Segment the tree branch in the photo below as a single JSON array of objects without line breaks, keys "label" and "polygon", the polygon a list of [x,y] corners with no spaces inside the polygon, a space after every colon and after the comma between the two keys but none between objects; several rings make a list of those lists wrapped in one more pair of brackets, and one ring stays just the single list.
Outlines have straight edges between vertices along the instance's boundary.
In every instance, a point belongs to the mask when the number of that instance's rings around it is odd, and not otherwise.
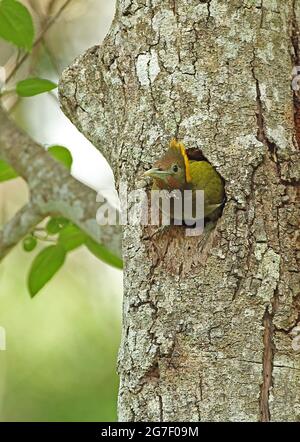
[{"label": "tree branch", "polygon": [[43,217],[36,209],[32,203],[28,203],[28,204],[18,211],[12,219],[5,225],[0,233],[0,260],[2,260],[13,247],[28,233],[40,222],[42,221]]},{"label": "tree branch", "polygon": [[[42,146],[37,143],[26,133],[17,126],[13,120],[9,118],[6,112],[0,106],[0,156],[12,166],[26,181],[30,190],[30,208],[35,207],[35,212],[39,214],[36,224],[48,215],[60,215],[66,217],[83,230],[96,241],[102,244],[110,251],[121,258],[121,230],[119,226],[99,226],[96,221],[97,204],[95,192],[73,178],[65,168],[50,156]],[[32,229],[32,224],[28,225],[29,229],[25,231],[24,227],[18,232],[10,233],[11,238],[15,237],[19,239]],[[9,223],[2,233],[2,238],[14,225],[18,227],[18,222],[17,218]],[[18,213],[22,218],[19,222],[23,221],[23,213]]]}]

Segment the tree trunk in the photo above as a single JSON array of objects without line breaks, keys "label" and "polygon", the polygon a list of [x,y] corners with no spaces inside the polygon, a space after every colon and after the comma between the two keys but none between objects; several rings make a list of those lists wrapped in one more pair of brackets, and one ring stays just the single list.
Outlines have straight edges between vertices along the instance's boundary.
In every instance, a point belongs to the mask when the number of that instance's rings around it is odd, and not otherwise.
[{"label": "tree trunk", "polygon": [[138,226],[125,226],[123,233],[123,255],[125,260],[123,334],[119,358],[120,387],[119,400],[119,420],[125,421],[300,421],[300,268],[299,218],[300,162],[297,132],[298,98],[291,88],[292,68],[299,63],[298,25],[300,18],[300,0],[168,0],[119,0],[112,28],[103,45],[89,50],[63,73],[60,88],[61,102],[64,111],[77,126],[103,153],[112,167],[117,181],[126,180],[131,190],[139,186],[141,173],[160,156],[173,136],[183,140],[187,148],[199,148],[225,179],[227,200],[223,214],[204,247],[200,247],[201,237],[185,237],[184,228],[170,228],[167,232],[151,237],[152,230]]}]

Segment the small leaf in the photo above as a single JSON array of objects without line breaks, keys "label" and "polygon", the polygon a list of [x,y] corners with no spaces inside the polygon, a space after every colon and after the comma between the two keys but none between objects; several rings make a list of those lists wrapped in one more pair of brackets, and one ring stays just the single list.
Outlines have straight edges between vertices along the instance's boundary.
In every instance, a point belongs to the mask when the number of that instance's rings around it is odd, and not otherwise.
[{"label": "small leaf", "polygon": [[99,244],[92,239],[91,238],[87,238],[85,242],[85,244],[91,253],[93,253],[97,258],[110,265],[119,269],[123,269],[123,263],[122,259],[121,259],[112,253],[104,246],[100,244]]},{"label": "small leaf", "polygon": [[65,218],[61,217],[54,217],[56,218],[51,218],[48,222],[46,226],[46,231],[51,235],[53,235],[57,233],[65,227],[69,222],[70,221]]},{"label": "small leaf", "polygon": [[28,286],[31,297],[34,297],[54,275],[62,266],[65,260],[66,253],[64,248],[58,244],[56,245],[52,245],[45,248],[36,256],[31,266],[28,279]]},{"label": "small leaf", "polygon": [[59,235],[58,241],[61,246],[63,246],[66,251],[70,251],[80,246],[85,242],[86,236],[78,227],[73,224],[69,224],[62,230],[61,231]]},{"label": "small leaf", "polygon": [[24,251],[29,252],[30,252],[35,249],[36,245],[37,245],[37,241],[35,237],[31,235],[30,235],[25,238],[24,237],[23,243],[23,247]]},{"label": "small leaf", "polygon": [[51,155],[54,158],[58,161],[62,163],[68,170],[70,170],[73,162],[73,159],[71,154],[69,150],[65,147],[57,145],[48,148],[48,151]]},{"label": "small leaf", "polygon": [[0,160],[0,182],[6,181],[17,177],[18,175],[11,166],[2,160]]},{"label": "small leaf", "polygon": [[38,78],[29,78],[24,80],[20,81],[16,84],[16,93],[21,97],[29,97],[37,95],[46,92],[50,91],[58,86],[56,84],[49,80]]},{"label": "small leaf", "polygon": [[18,1],[14,0],[2,0],[0,3],[0,37],[14,44],[19,48],[23,48],[29,51],[31,50],[33,44],[34,34],[34,28],[32,18],[27,8]]}]

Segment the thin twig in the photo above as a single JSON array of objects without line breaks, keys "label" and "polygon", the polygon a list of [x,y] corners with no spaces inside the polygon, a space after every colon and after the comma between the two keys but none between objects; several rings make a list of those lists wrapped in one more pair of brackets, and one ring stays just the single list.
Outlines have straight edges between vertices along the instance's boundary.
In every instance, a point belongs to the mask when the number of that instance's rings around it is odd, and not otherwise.
[{"label": "thin twig", "polygon": [[47,12],[49,16],[52,12],[52,10],[56,1],[57,0],[50,0],[49,4],[48,5],[48,10]]},{"label": "thin twig", "polygon": [[9,89],[5,90],[1,92],[0,93],[0,98],[4,97],[4,96],[12,94],[16,92],[15,89]]},{"label": "thin twig", "polygon": [[57,66],[56,61],[53,55],[44,38],[42,40],[42,44],[47,55],[49,59],[51,64],[57,75],[59,77],[60,74],[58,64]]},{"label": "thin twig", "polygon": [[[48,22],[43,29],[38,37],[35,41],[33,45],[33,49],[34,48],[43,40],[44,36],[49,29],[55,22],[59,17],[61,14],[71,2],[73,0],[67,0],[57,12]],[[23,56],[16,64],[10,74],[8,75],[7,82],[11,79],[20,67],[27,59],[29,57],[30,53],[26,52]]]},{"label": "thin twig", "polygon": [[45,217],[40,214],[36,207],[32,203],[28,203],[14,215],[14,217],[4,225],[2,230],[0,232],[0,260],[4,258],[9,251]]},{"label": "thin twig", "polygon": [[7,114],[0,105],[0,156],[15,169],[18,174],[24,178],[30,188],[30,199],[34,209],[38,214],[37,219],[27,210],[15,216],[15,221],[7,224],[0,233],[0,258],[28,232],[32,232],[37,224],[47,216],[61,216],[68,219],[80,228],[98,243],[103,245],[116,256],[121,257],[121,227],[108,225],[104,226],[98,225],[96,221],[98,206],[96,202],[96,192],[74,179],[65,168],[50,156],[45,150],[43,146],[38,144],[25,132],[18,127],[12,119],[8,118]]}]

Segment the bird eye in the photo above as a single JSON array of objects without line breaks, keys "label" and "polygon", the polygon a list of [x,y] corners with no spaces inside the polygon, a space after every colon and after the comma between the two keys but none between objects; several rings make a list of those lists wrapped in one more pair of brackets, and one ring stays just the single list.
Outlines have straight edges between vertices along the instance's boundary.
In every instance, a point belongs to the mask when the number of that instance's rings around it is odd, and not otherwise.
[{"label": "bird eye", "polygon": [[179,169],[177,165],[176,164],[172,167],[172,171],[175,173],[177,173]]}]

